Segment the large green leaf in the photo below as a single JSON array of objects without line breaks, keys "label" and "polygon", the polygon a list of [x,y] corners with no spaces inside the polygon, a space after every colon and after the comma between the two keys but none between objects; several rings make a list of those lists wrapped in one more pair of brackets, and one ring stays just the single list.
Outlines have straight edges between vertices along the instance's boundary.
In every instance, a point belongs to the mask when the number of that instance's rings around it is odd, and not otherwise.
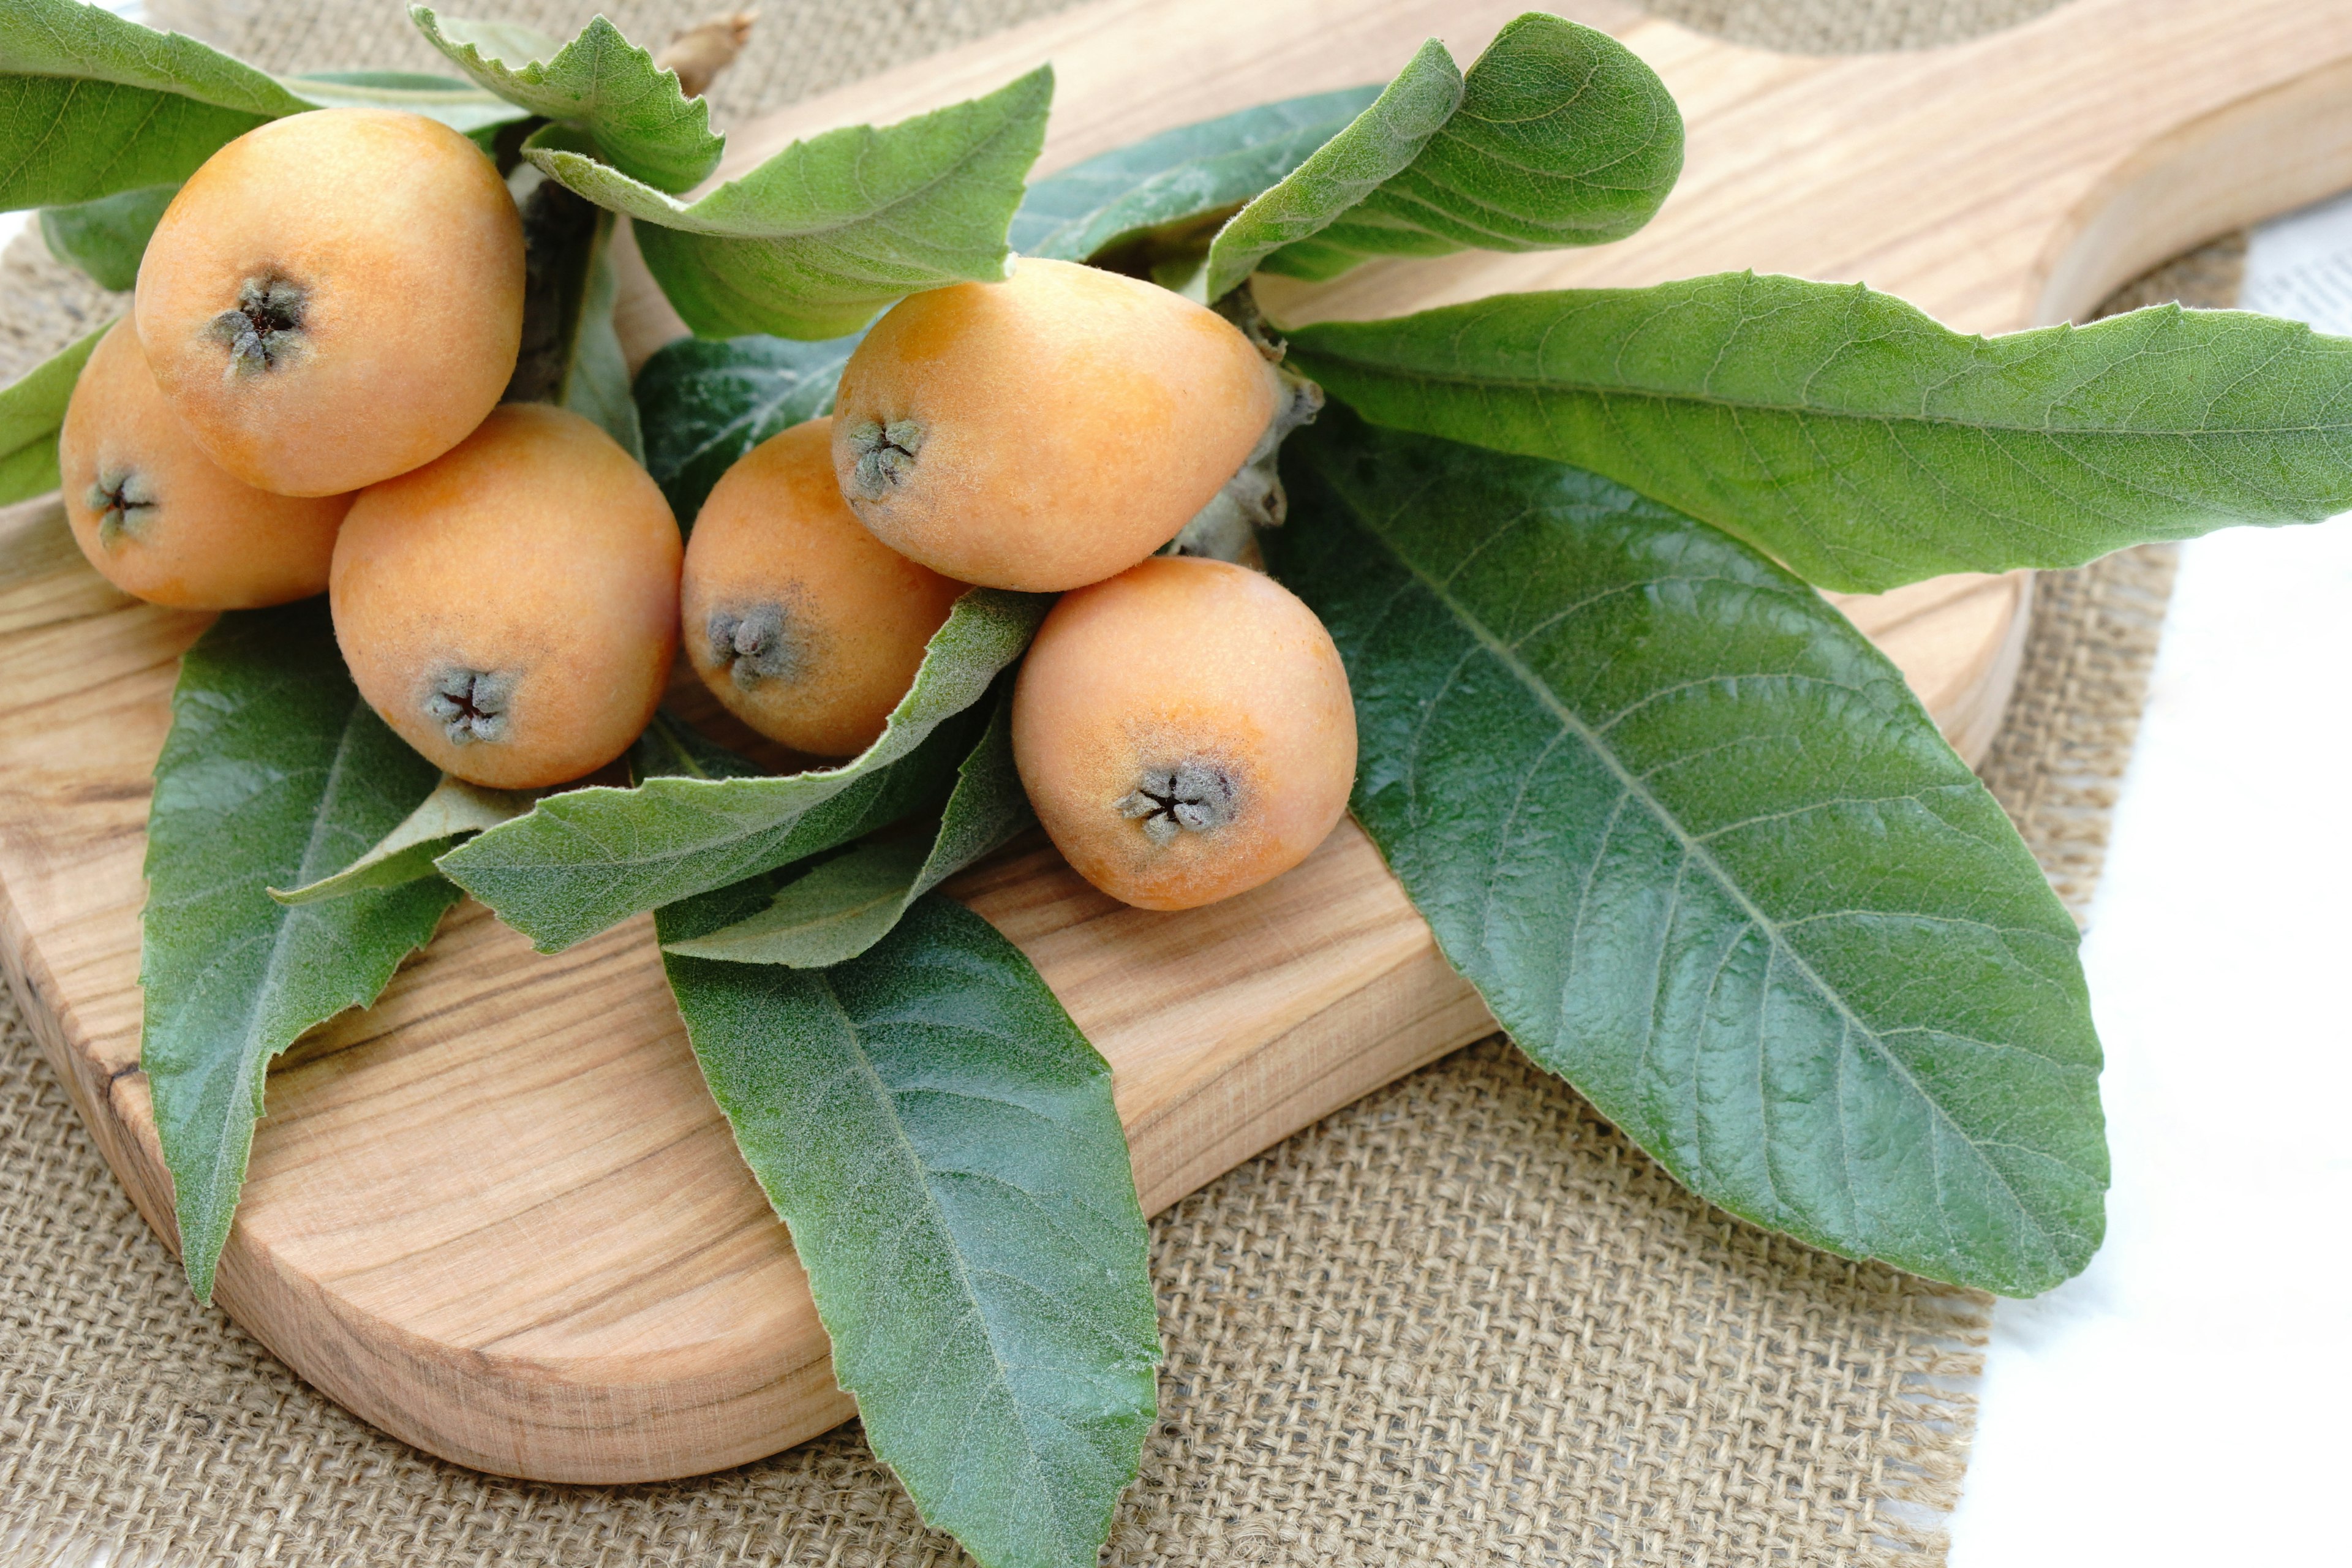
[{"label": "large green leaf", "polygon": [[306,1031],[348,1008],[372,1004],[406,955],[425,945],[457,891],[437,878],[295,909],[278,904],[266,889],[310,882],[362,854],[433,790],[436,772],[382,723],[344,674],[323,599],[281,609],[226,614],[186,653],[173,703],[173,721],[158,762],[149,821],[142,983],[145,996],[141,1063],[150,1080],[160,1142],[173,1178],[184,1268],[199,1299],[210,1299],[215,1268],[230,1226],[263,1100],[267,1062]]},{"label": "large green leaf", "polygon": [[182,181],[222,143],[271,119],[312,107],[266,74],[177,33],[160,33],[80,0],[12,0],[0,10],[0,210],[78,203],[120,191]]},{"label": "large green leaf", "polygon": [[1275,541],[1283,578],[1324,616],[1349,665],[1363,748],[1354,809],[1460,969],[1525,1050],[1571,1082],[1677,1178],[1730,1212],[1834,1251],[2008,1294],[2041,1291],[2081,1269],[2101,1237],[2107,1164],[2095,1084],[2100,1060],[2070,920],[1997,803],[1945,743],[1895,668],[1816,594],[1738,542],[1582,470],[1370,427],[1337,409],[1285,449],[1292,515]]},{"label": "large green leaf", "polygon": [[1987,339],[1955,334],[1906,302],[1864,289],[1730,273],[1644,289],[1508,295],[1390,321],[1301,328],[1289,337],[1294,363],[1377,423],[1580,464],[1745,539],[1822,587],[1876,592],[1943,573],[2076,565],[2136,542],[2187,538],[2226,524],[2315,521],[2352,506],[2352,340],[2318,336],[2301,324],[2251,314],[2157,307],[2079,328],[2058,326]]},{"label": "large green leaf", "polygon": [[1013,221],[1007,242],[1020,254],[1085,262],[1164,234],[1171,246],[1190,246],[1196,257],[1204,251],[1210,236],[1192,231],[1223,218],[1284,178],[1373,103],[1381,89],[1364,86],[1283,100],[1169,131],[1072,166],[1030,186]]},{"label": "large green leaf", "polygon": [[68,346],[0,391],[0,506],[57,489],[60,480],[58,447],[62,422],[81,369],[112,322],[109,321]]},{"label": "large green leaf", "polygon": [[995,280],[1005,275],[1007,227],[1042,142],[1052,93],[1051,68],[1043,68],[992,93],[886,128],[848,126],[793,145],[688,205],[597,159],[554,127],[534,135],[524,153],[543,171],[593,202],[628,216],[646,265],[689,327],[705,337],[761,332],[799,339],[827,339],[850,333],[905,293],[962,280]]},{"label": "large green leaf", "polygon": [[650,777],[631,789],[587,788],[543,799],[530,814],[484,833],[440,859],[440,869],[545,952],[558,951],[637,913],[721,887],[848,842],[939,800],[980,730],[982,714],[971,713],[1000,670],[1020,657],[1051,597],[973,588],[963,595],[930,642],[915,679],[875,742],[861,755],[836,767],[781,777],[730,776],[705,753],[677,752],[675,775]]},{"label": "large green leaf", "polygon": [[[698,1062],[749,1164],[789,1230],[832,1343],[835,1373],[856,1398],[867,1441],[907,1487],[927,1523],[953,1533],[985,1568],[1093,1568],[1155,1413],[1159,1348],[1143,1222],[1108,1071],[1022,954],[975,914],[934,895],[866,956],[824,971],[717,963],[669,954],[665,963]],[[676,942],[732,919],[759,896],[732,889],[661,912],[661,936]]]},{"label": "large green leaf", "polygon": [[1312,233],[1258,262],[1266,270],[1309,279],[1329,278],[1377,255],[1430,256],[1466,248],[1513,251],[1597,244],[1624,237],[1654,216],[1678,177],[1683,157],[1683,126],[1673,99],[1647,64],[1606,33],[1530,12],[1507,26],[1466,74],[1461,106],[1408,166]]},{"label": "large green leaf", "polygon": [[1217,233],[1209,248],[1207,294],[1213,300],[1232,290],[1274,252],[1318,233],[1412,163],[1464,102],[1465,79],[1443,44],[1432,37],[1369,107],[1271,188],[1253,199]]},{"label": "large green leaf", "polygon": [[643,428],[646,464],[683,527],[689,528],[711,489],[729,468],[754,447],[786,428],[831,411],[840,374],[860,336],[811,342],[753,335],[729,339],[682,338],[656,352],[638,372],[634,393]]},{"label": "large green leaf", "polygon": [[42,209],[40,223],[45,244],[54,257],[78,267],[102,288],[125,293],[133,288],[146,243],[179,186],[167,184],[122,191],[85,203]]},{"label": "large green leaf", "polygon": [[[625,174],[664,192],[684,191],[711,174],[724,152],[724,138],[709,131],[708,100],[685,96],[675,72],[657,66],[649,51],[631,43],[600,14],[576,37],[544,55],[545,40],[498,26],[440,19],[426,5],[411,5],[409,17],[431,43],[483,89],[513,104],[587,133],[600,157]],[[520,46],[531,51],[520,59],[501,57]]]},{"label": "large green leaf", "polygon": [[1035,822],[1015,765],[1011,739],[1011,689],[1002,681],[989,726],[958,770],[957,781],[936,823],[919,833],[884,837],[815,867],[782,888],[766,906],[740,921],[695,939],[669,944],[669,951],[688,956],[808,968],[837,964],[866,952],[892,930],[921,896]]}]

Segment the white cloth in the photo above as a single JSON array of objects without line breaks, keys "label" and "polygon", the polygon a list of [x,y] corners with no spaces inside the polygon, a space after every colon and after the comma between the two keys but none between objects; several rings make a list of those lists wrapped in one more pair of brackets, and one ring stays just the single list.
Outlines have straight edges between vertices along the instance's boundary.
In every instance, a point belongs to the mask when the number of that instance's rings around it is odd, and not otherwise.
[{"label": "white cloth", "polygon": [[[1981,1390],[1980,1426],[1953,1534],[1952,1568],[2352,1563],[2336,1506],[2352,1453],[2352,516],[2312,528],[2227,531],[2186,545],[2137,742],[2118,804],[2083,953],[2108,1061],[2102,1085],[2115,1167],[2106,1243],[2084,1275],[2038,1300],[1999,1305]],[[2280,219],[2252,236],[2242,303],[2352,336],[2352,196]]]}]

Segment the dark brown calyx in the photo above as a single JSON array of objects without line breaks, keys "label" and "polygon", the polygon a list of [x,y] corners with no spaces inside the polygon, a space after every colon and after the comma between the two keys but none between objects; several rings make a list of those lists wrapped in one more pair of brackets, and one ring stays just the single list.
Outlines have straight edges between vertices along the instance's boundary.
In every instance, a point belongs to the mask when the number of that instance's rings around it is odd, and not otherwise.
[{"label": "dark brown calyx", "polygon": [[783,605],[769,601],[745,608],[713,608],[706,623],[707,649],[711,665],[726,668],[738,689],[748,692],[766,680],[797,680],[806,661],[806,641]]},{"label": "dark brown calyx", "polygon": [[87,504],[98,514],[98,532],[101,543],[111,547],[126,536],[138,539],[153,521],[160,503],[148,479],[136,469],[124,469],[110,472],[103,470],[86,494]]},{"label": "dark brown calyx", "polygon": [[299,284],[273,271],[247,279],[239,287],[236,306],[214,317],[210,324],[210,335],[228,349],[227,374],[234,376],[259,374],[283,367],[298,354],[303,345],[303,324],[308,291]]},{"label": "dark brown calyx", "polygon": [[512,674],[452,668],[435,680],[424,702],[425,710],[443,727],[445,736],[453,746],[503,741],[510,728],[509,710],[516,682]]},{"label": "dark brown calyx", "polygon": [[913,420],[898,420],[886,424],[870,419],[852,428],[848,437],[856,459],[853,472],[853,486],[863,500],[880,500],[910,475],[924,441],[924,426]]},{"label": "dark brown calyx", "polygon": [[1236,815],[1236,788],[1231,776],[1222,767],[1199,762],[1189,762],[1173,767],[1147,770],[1135,790],[1114,805],[1120,816],[1139,821],[1147,838],[1156,846],[1172,842],[1181,832],[1207,833],[1229,824]]}]

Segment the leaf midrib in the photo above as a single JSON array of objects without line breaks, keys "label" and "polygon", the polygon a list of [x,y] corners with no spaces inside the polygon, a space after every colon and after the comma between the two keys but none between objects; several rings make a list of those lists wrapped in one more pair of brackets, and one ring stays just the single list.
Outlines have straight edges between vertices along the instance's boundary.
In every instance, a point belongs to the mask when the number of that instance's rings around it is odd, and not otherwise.
[{"label": "leaf midrib", "polygon": [[[1674,838],[1690,862],[1699,865],[1816,993],[1829,1002],[1838,1016],[1931,1111],[1936,1120],[1977,1154],[1977,1163],[2000,1187],[2021,1218],[2042,1240],[2049,1256],[2057,1256],[2057,1239],[2019,1195],[1997,1165],[1983,1158],[1978,1142],[1956,1123],[1937,1100],[1925,1090],[1906,1063],[1885,1047],[1877,1032],[1854,1013],[1839,992],[1826,984],[1800,952],[1785,940],[1780,927],[1727,872],[1705,844],[1690,837],[1677,818],[1590,728],[1510,647],[1500,640],[1439,582],[1377,531],[1368,530],[1391,559],[1427,591],[1497,661],[1600,758],[1630,798],[1638,799]],[[1862,1197],[1849,1176],[1844,1183],[1848,1203],[1857,1214],[1864,1209]],[[1949,1222],[1939,1201],[1937,1211],[1948,1229]],[[1764,1055],[1759,1035],[1758,1055]]]},{"label": "leaf midrib", "polygon": [[[296,922],[310,917],[299,907],[274,906],[276,918],[260,983],[250,994],[240,1026],[236,1046],[237,1082],[244,1084],[254,1068],[255,1045],[262,1037],[263,1000],[279,993],[291,946],[290,936]],[[327,823],[353,749],[359,707],[355,697],[352,706],[346,711],[334,757],[320,795],[310,832],[296,867],[297,887],[309,882],[311,861],[322,844]],[[242,1152],[235,1137],[222,1137],[215,1142],[211,1180],[206,1183],[203,1200],[208,1214],[216,1205],[218,1192],[230,1174],[230,1166],[243,1163],[232,1152]]]},{"label": "leaf midrib", "polygon": [[[1012,1407],[1018,1412],[1025,1464],[1030,1475],[1042,1480],[1045,1473],[1045,1462],[1035,1448],[1027,1406],[1017,1393],[987,1312],[982,1309],[961,1243],[929,1181],[930,1168],[922,1158],[898,1113],[897,1094],[878,1072],[866,1046],[866,1037],[839,995],[830,971],[816,971],[827,1002],[839,1017],[852,1045],[857,1069],[877,1098],[877,1106],[887,1115],[895,1142],[916,1176],[923,1195],[924,1213],[950,1244],[947,1249],[962,1300],[969,1302],[999,1384]],[[1045,1487],[1055,1518],[1064,1524],[1058,1497]],[[1035,1203],[1036,1194],[1024,1193]]]},{"label": "leaf midrib", "polygon": [[2110,428],[2074,426],[2032,426],[1996,420],[1969,420],[1928,414],[1879,413],[1819,405],[1774,403],[1693,391],[1591,382],[1418,370],[1329,350],[1309,342],[1297,344],[1296,351],[1308,360],[1322,359],[1371,374],[1412,384],[1607,399],[1617,397],[1668,403],[1685,403],[1734,411],[1878,425],[1910,426],[2042,437],[2118,440],[2222,438],[2308,435],[2352,437],[2352,419],[2331,425]]}]

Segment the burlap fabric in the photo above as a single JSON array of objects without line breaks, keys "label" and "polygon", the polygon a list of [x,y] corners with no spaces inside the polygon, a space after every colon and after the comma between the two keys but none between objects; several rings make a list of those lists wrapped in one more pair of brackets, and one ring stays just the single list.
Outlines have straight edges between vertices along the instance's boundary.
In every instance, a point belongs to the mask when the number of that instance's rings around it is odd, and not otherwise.
[{"label": "burlap fabric", "polygon": [[[1115,1563],[1933,1564],[1965,1464],[1988,1301],[1773,1238],[1693,1200],[1568,1089],[1491,1040],[1368,1099],[1210,1185],[1153,1223],[1153,1267],[1169,1358],[1142,1478],[1121,1507],[1107,1560]],[[0,999],[0,1563],[536,1565],[934,1564],[961,1560],[950,1542],[928,1532],[852,1425],[772,1459],[692,1482],[572,1489],[486,1477],[444,1464],[376,1433],[301,1384],[232,1323],[192,1303],[174,1262],[120,1194],[5,997]],[[2170,580],[2169,553],[2140,551],[2042,581],[2018,700],[1985,773],[2076,909],[2091,892]],[[730,115],[760,109],[1050,7],[1054,0],[838,5],[769,4],[760,43],[715,95]],[[429,60],[403,37],[390,0],[179,0],[151,11],[274,68]],[[1661,9],[1759,41],[1816,48],[1927,43],[2041,8],[2017,0],[1868,5],[1831,0],[1687,0]],[[24,240],[0,264],[0,379],[64,342],[103,300]],[[2235,286],[2227,246],[2142,290],[2221,304]],[[658,37],[695,4],[608,5],[636,37]],[[569,26],[591,6],[504,0],[481,9]]]}]

